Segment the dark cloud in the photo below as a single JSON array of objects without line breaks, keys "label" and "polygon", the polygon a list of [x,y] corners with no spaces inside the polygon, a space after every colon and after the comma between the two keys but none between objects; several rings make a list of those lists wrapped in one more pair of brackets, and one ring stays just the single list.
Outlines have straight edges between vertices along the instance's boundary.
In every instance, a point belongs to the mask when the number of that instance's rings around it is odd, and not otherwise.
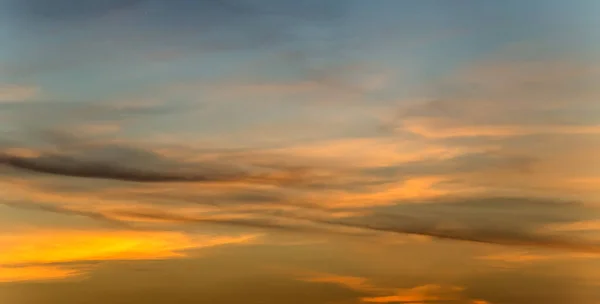
[{"label": "dark cloud", "polygon": [[137,168],[128,164],[111,161],[99,161],[78,159],[73,157],[57,155],[47,155],[36,157],[22,157],[10,155],[2,155],[0,159],[0,164],[15,169],[39,173],[70,177],[93,178],[137,182],[235,182],[284,183],[293,180],[294,176],[284,177],[280,179],[257,173],[251,173],[238,170],[211,168],[200,169],[199,165],[197,170],[184,172],[176,170],[159,170],[152,168]]},{"label": "dark cloud", "polygon": [[[374,232],[394,233],[426,236],[438,239],[514,246],[585,252],[600,252],[600,242],[571,235],[554,234],[539,231],[546,225],[577,221],[587,217],[591,219],[594,210],[580,204],[534,198],[482,198],[468,199],[445,202],[395,206],[392,210],[375,210],[366,215],[349,218],[334,218],[327,215],[304,215],[300,213],[279,210],[265,211],[244,211],[247,217],[207,216],[190,216],[167,212],[159,208],[150,208],[143,210],[136,210],[124,208],[96,216],[100,219],[126,217],[144,220],[160,220],[183,225],[197,224],[233,226],[262,229],[314,233],[338,233],[356,235],[370,235]],[[44,207],[47,211],[73,213],[73,211]],[[347,232],[336,228],[350,228],[355,232]]]},{"label": "dark cloud", "polygon": [[596,253],[600,252],[600,242],[574,238],[564,236],[544,235],[528,231],[521,231],[510,229],[506,229],[491,227],[470,227],[450,228],[436,227],[437,222],[419,222],[411,224],[398,223],[394,224],[375,224],[356,222],[334,221],[328,220],[323,223],[335,224],[350,227],[377,231],[416,235],[432,237],[438,239],[502,245],[509,246],[529,247],[586,252]]},{"label": "dark cloud", "polygon": [[[586,252],[600,252],[600,242],[592,240],[581,239],[571,236],[544,234],[537,232],[532,225],[524,225],[519,218],[512,217],[501,212],[482,212],[475,217],[487,216],[490,221],[461,221],[461,219],[454,219],[448,214],[424,216],[414,212],[401,214],[375,213],[362,217],[343,219],[329,219],[321,217],[298,216],[281,212],[273,213],[280,216],[280,220],[260,218],[249,220],[244,219],[192,218],[166,214],[159,211],[147,212],[128,211],[120,214],[142,218],[166,220],[184,223],[197,223],[251,226],[256,228],[275,229],[288,229],[293,226],[287,220],[305,220],[313,224],[352,228],[362,230],[425,236],[447,240],[515,246]],[[543,212],[546,205],[542,204],[535,209],[539,212]],[[501,218],[505,225],[499,225],[497,218]],[[303,226],[295,226],[295,230],[304,230]],[[549,220],[543,223],[549,224],[554,222]],[[436,207],[431,207],[433,212]],[[509,204],[504,208],[510,208]],[[312,231],[316,227],[310,227]],[[571,219],[577,217],[572,215]],[[541,227],[539,222],[537,228]]]},{"label": "dark cloud", "polygon": [[[22,132],[18,134],[21,138],[0,142],[0,165],[20,171],[70,177],[91,178],[137,182],[243,182],[269,184],[277,184],[300,183],[307,171],[305,168],[274,164],[254,163],[249,155],[233,163],[213,157],[211,161],[197,162],[185,161],[166,157],[138,145],[98,141],[74,130],[44,129],[40,130],[30,132]],[[6,152],[11,148],[29,148],[31,144],[41,154],[34,157],[24,157]],[[198,150],[197,154],[214,152],[220,149]],[[19,143],[29,141],[29,145]],[[227,154],[226,150],[221,153]]]},{"label": "dark cloud", "polygon": [[17,169],[40,173],[76,177],[109,179],[140,182],[188,182],[221,181],[226,178],[216,176],[173,173],[167,172],[158,172],[150,170],[143,170],[132,168],[128,168],[119,164],[99,162],[83,162],[71,158],[55,156],[41,157],[32,158],[12,156],[5,156],[0,158],[3,165]]}]

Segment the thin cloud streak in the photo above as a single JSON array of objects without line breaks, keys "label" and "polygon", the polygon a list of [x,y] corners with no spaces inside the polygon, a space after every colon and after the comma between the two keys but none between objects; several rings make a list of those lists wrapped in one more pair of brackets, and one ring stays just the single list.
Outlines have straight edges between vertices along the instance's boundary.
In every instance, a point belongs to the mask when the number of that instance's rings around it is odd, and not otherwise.
[{"label": "thin cloud streak", "polygon": [[84,161],[67,157],[55,156],[25,157],[6,155],[0,155],[0,164],[16,169],[32,172],[71,177],[107,179],[123,181],[150,183],[181,182],[233,182],[284,183],[293,179],[284,177],[280,179],[270,177],[264,174],[236,173],[222,174],[217,172],[195,173],[189,173],[162,171],[150,169],[139,169],[125,166],[119,163]]},{"label": "thin cloud streak", "polygon": [[[163,221],[169,224],[192,225],[196,224],[233,226],[267,230],[273,230],[308,233],[323,233],[343,235],[349,234],[342,229],[350,229],[349,235],[367,236],[377,232],[424,236],[445,240],[499,245],[515,247],[528,247],[579,252],[600,253],[600,242],[594,240],[541,232],[524,228],[511,230],[507,227],[503,228],[484,227],[476,225],[444,228],[445,222],[439,219],[430,219],[412,215],[393,215],[378,213],[373,213],[364,217],[335,219],[319,216],[294,215],[284,212],[273,212],[269,214],[259,213],[248,213],[249,217],[245,218],[235,217],[210,217],[181,215],[174,213],[170,213],[157,209],[137,210],[129,210],[122,208],[118,210],[102,212],[97,211],[81,212],[81,214],[98,219],[129,223],[135,228],[135,222]],[[47,211],[71,214],[80,212],[37,206]],[[8,206],[18,207],[17,203]],[[159,224],[156,228],[161,229]]]}]

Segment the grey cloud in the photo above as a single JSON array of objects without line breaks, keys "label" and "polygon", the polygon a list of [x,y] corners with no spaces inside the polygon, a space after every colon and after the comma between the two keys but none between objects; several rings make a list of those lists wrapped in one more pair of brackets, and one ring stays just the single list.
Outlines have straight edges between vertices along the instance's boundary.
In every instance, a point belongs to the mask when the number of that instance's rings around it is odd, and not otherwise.
[{"label": "grey cloud", "polygon": [[[101,215],[109,218],[123,216],[142,219],[166,220],[173,224],[194,225],[218,225],[309,233],[326,233],[358,235],[369,235],[379,232],[426,236],[444,240],[494,244],[508,246],[540,248],[581,252],[600,252],[600,241],[592,239],[578,238],[577,236],[545,233],[539,232],[539,228],[549,224],[574,221],[593,217],[594,210],[580,204],[557,201],[549,199],[529,198],[521,198],[481,197],[447,202],[436,202],[408,205],[398,205],[387,209],[373,210],[367,215],[338,219],[325,216],[305,215],[280,210],[245,212],[248,218],[203,216],[188,216],[167,212],[161,209],[153,208],[142,210],[129,210],[125,208]],[[350,228],[357,232],[342,232],[336,228]],[[308,224],[298,224],[298,219]],[[48,209],[53,212],[63,212],[59,210]]]},{"label": "grey cloud", "polygon": [[[513,213],[504,214],[493,210],[481,211],[470,218],[452,218],[462,212],[464,208],[452,213],[430,214],[414,212],[406,212],[394,214],[378,212],[367,216],[343,219],[331,219],[315,217],[294,215],[282,212],[273,213],[283,219],[300,219],[308,221],[314,224],[351,228],[367,231],[405,234],[426,236],[446,240],[493,244],[509,246],[529,247],[586,252],[600,252],[600,241],[581,239],[569,236],[536,233],[535,228],[544,223],[551,223],[556,219],[551,216],[538,218],[531,215],[536,212],[543,212],[546,207],[572,213],[563,217],[563,221],[578,219],[577,212],[583,212],[577,206],[565,207],[554,201],[534,202],[529,207],[535,206],[529,217],[538,220],[537,225],[526,224],[527,217],[515,217]],[[284,221],[274,221],[262,219],[245,220],[231,219],[226,220],[179,217],[158,212],[142,213],[133,211],[125,213],[131,216],[137,216],[153,219],[167,219],[178,222],[187,223],[215,223],[229,225],[253,226],[257,228],[274,229],[288,229],[292,227]],[[506,203],[502,209],[506,210],[517,203]],[[453,228],[453,220],[457,221],[459,226]],[[433,205],[429,209],[434,212],[437,206]],[[494,216],[499,217],[502,221],[494,220]],[[527,204],[527,200],[521,200],[522,204]],[[304,229],[302,226],[294,229]],[[503,201],[512,200],[508,198]]]},{"label": "grey cloud", "polygon": [[8,207],[20,209],[25,209],[36,210],[60,214],[66,215],[77,216],[81,216],[95,220],[99,222],[106,223],[111,227],[122,228],[132,228],[128,223],[114,219],[98,212],[71,209],[69,208],[56,205],[32,202],[27,202],[19,201],[21,202],[2,201],[0,204]]},{"label": "grey cloud", "polygon": [[511,246],[530,247],[575,251],[600,253],[600,242],[577,239],[572,237],[568,237],[548,235],[542,235],[526,231],[513,231],[495,228],[473,228],[471,227],[454,229],[436,228],[434,223],[419,223],[415,225],[406,224],[386,225],[354,223],[349,223],[341,221],[324,221],[325,223],[336,224],[349,227],[378,231],[404,234],[426,236],[444,240],[461,241]]},{"label": "grey cloud", "polygon": [[594,218],[594,209],[581,204],[540,198],[482,197],[476,197],[434,202],[423,202],[419,204],[404,204],[381,208],[366,216],[344,219],[313,219],[315,222],[376,231],[427,236],[440,239],[504,245],[590,252],[600,252],[600,240],[592,240],[563,235],[542,234],[536,231],[547,224],[572,222],[587,218]]},{"label": "grey cloud", "polygon": [[122,166],[109,163],[95,162],[82,162],[75,159],[63,157],[41,157],[31,158],[12,156],[5,156],[1,158],[1,163],[7,166],[14,168],[33,172],[76,177],[113,179],[118,180],[143,182],[194,181],[203,181],[212,180],[207,176],[198,176],[173,173],[169,173],[155,172],[129,168],[123,168]]},{"label": "grey cloud", "polygon": [[139,146],[124,144],[98,142],[73,133],[50,130],[28,134],[31,141],[46,148],[51,147],[53,152],[43,149],[39,150],[41,154],[35,157],[26,157],[9,154],[6,149],[23,146],[16,145],[18,141],[7,143],[1,146],[5,151],[0,150],[0,165],[25,172],[46,174],[69,177],[92,178],[123,181],[142,182],[237,182],[241,181],[253,183],[274,184],[287,184],[300,183],[306,170],[285,166],[253,164],[251,159],[240,159],[233,164],[216,159],[211,161],[197,162],[191,162],[168,158]]},{"label": "grey cloud", "polygon": [[240,181],[266,183],[285,183],[287,178],[271,178],[259,173],[250,173],[239,170],[208,168],[199,167],[194,171],[183,172],[175,169],[158,170],[151,167],[147,168],[137,168],[133,166],[118,162],[108,160],[100,161],[78,159],[73,157],[54,155],[47,155],[33,158],[5,155],[0,157],[0,164],[15,169],[39,173],[70,177],[93,178],[137,182],[233,182]]},{"label": "grey cloud", "polygon": [[187,224],[213,224],[239,227],[263,229],[270,229],[295,232],[323,232],[322,229],[282,224],[281,221],[277,221],[271,218],[233,218],[229,219],[225,218],[200,217],[186,216],[157,211],[129,210],[115,211],[112,215],[123,216],[127,216],[141,219],[162,220]]}]

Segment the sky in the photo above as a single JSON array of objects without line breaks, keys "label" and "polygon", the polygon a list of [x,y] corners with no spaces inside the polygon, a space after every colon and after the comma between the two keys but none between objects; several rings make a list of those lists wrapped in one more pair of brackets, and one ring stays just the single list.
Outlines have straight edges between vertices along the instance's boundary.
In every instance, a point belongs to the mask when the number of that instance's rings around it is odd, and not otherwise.
[{"label": "sky", "polygon": [[600,2],[593,0],[478,0],[374,0],[287,1],[265,0],[0,0],[0,93],[0,303],[13,304],[305,303],[316,304],[417,303],[495,304],[567,303],[600,304],[600,117]]}]

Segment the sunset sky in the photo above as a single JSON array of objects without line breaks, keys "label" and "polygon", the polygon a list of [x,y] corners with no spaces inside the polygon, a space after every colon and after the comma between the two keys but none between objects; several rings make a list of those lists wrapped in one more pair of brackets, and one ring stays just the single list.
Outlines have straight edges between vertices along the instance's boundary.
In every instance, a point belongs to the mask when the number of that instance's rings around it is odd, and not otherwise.
[{"label": "sunset sky", "polygon": [[447,303],[467,304],[600,304],[600,29],[600,1],[594,0],[302,0],[0,0],[0,304],[198,304],[282,304]]}]

